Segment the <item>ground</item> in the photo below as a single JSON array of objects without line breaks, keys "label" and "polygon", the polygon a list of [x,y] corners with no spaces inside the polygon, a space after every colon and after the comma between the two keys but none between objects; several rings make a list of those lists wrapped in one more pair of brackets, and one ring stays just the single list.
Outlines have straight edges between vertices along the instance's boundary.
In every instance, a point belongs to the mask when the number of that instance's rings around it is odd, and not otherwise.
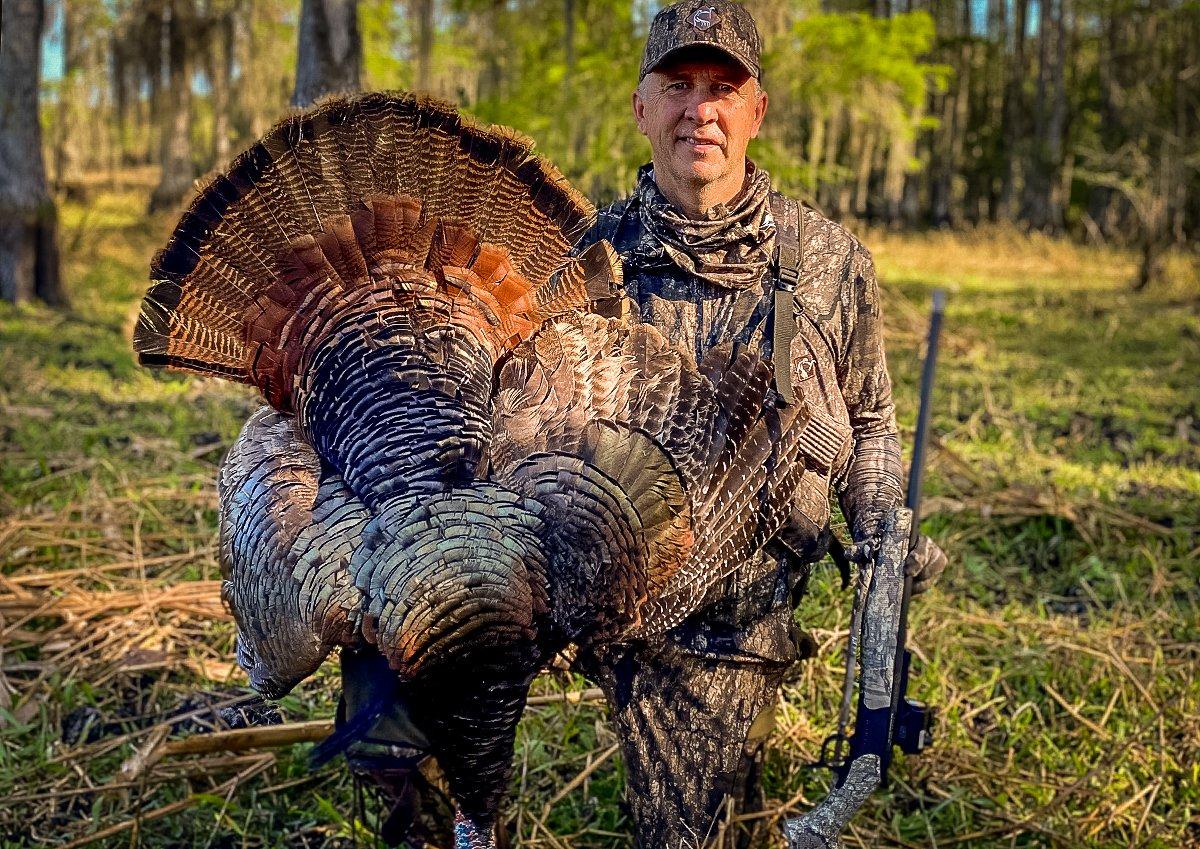
[{"label": "ground", "polygon": [[[911,435],[921,340],[932,287],[951,290],[939,376],[924,529],[940,540],[953,562],[940,586],[913,604],[912,642],[918,659],[912,690],[938,707],[938,743],[926,755],[899,760],[891,788],[873,798],[847,836],[850,846],[951,847],[1200,847],[1200,288],[1194,267],[1177,258],[1169,287],[1134,295],[1132,255],[1002,232],[908,235],[864,234],[880,269],[901,427]],[[168,847],[348,846],[364,836],[352,786],[340,764],[309,773],[304,743],[281,750],[138,759],[164,736],[196,731],[207,712],[181,724],[200,692],[237,692],[245,678],[232,662],[232,625],[218,603],[214,475],[223,452],[256,402],[243,387],[140,369],[128,343],[152,252],[166,240],[173,217],[145,218],[143,189],[94,189],[89,202],[62,210],[69,312],[0,306],[0,794],[0,844]],[[546,675],[520,731],[507,824],[514,846],[599,847],[626,845],[627,822],[619,807],[621,772],[602,707],[587,696],[568,703],[556,695],[583,683]],[[833,724],[849,603],[832,567],[821,569],[797,617],[818,638],[820,657],[798,668],[784,690],[766,769],[767,819],[798,813],[823,795],[826,776],[805,768]],[[337,678],[330,667],[279,705],[288,721],[330,717]]]}]

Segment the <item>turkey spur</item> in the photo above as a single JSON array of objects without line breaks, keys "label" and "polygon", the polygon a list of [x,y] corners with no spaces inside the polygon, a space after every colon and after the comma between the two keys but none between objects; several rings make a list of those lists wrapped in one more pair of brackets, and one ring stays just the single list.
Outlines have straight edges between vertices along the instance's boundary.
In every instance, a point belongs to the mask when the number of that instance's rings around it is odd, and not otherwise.
[{"label": "turkey spur", "polygon": [[337,99],[281,122],[200,192],[155,261],[133,342],[142,364],[214,375],[256,386],[268,404],[250,417],[219,473],[222,594],[237,623],[238,661],[264,696],[284,696],[340,646],[345,694],[336,745],[389,781],[427,753],[438,760],[454,797],[456,839],[461,846],[493,846],[497,813],[510,772],[514,734],[532,679],[553,655],[571,645],[588,650],[661,634],[694,612],[711,589],[784,527],[805,469],[801,436],[810,422],[806,404],[778,405],[770,361],[743,347],[716,346],[700,359],[650,326],[623,319],[621,266],[604,240],[571,257],[570,248],[593,223],[596,211],[519,133],[467,120],[447,104],[401,93]]}]

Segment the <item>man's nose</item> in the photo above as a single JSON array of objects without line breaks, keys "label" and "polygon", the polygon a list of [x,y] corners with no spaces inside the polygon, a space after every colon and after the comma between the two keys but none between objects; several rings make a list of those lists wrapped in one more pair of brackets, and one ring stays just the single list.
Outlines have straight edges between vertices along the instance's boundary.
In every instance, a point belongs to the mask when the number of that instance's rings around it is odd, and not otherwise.
[{"label": "man's nose", "polygon": [[689,102],[684,116],[698,125],[702,125],[715,121],[717,113],[716,99],[708,92],[698,90],[693,95]]}]

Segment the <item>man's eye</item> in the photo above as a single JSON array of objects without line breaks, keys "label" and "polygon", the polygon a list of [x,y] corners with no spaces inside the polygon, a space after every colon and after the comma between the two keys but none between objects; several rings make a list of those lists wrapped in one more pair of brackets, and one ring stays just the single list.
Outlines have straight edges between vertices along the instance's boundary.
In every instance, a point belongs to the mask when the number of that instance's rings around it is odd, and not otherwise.
[{"label": "man's eye", "polygon": [[668,84],[667,89],[669,91],[684,91],[687,87],[687,83],[682,81],[677,81]]}]

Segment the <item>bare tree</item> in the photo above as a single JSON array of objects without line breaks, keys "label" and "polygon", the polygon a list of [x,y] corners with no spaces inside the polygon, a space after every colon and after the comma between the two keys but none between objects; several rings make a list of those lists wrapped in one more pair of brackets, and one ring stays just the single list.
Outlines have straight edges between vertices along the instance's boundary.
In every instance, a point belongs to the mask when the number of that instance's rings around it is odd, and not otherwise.
[{"label": "bare tree", "polygon": [[59,274],[56,207],[47,187],[38,106],[40,43],[45,11],[42,0],[5,0],[0,28],[0,144],[0,298],[17,303],[38,298],[55,305],[64,303]]},{"label": "bare tree", "polygon": [[303,0],[300,19],[297,74],[291,105],[301,107],[309,105],[327,94],[359,90],[362,64],[362,43],[358,20],[358,0]]},{"label": "bare tree", "polygon": [[415,31],[416,38],[415,51],[416,68],[415,87],[418,91],[429,91],[432,83],[432,58],[434,43],[434,0],[411,0],[412,15],[416,22]]},{"label": "bare tree", "polygon": [[1060,177],[1064,163],[1064,146],[1067,118],[1067,101],[1065,87],[1065,62],[1066,58],[1065,23],[1067,0],[1042,0],[1040,4],[1038,72],[1033,114],[1032,146],[1029,152],[1021,217],[1033,228],[1050,232],[1060,232],[1063,226],[1064,202]]},{"label": "bare tree", "polygon": [[1093,151],[1084,152],[1085,166],[1080,169],[1080,177],[1096,186],[1106,187],[1125,199],[1131,207],[1137,230],[1136,243],[1140,258],[1137,276],[1133,283],[1134,291],[1140,291],[1163,278],[1165,254],[1175,241],[1172,224],[1186,202],[1186,191],[1182,190],[1200,171],[1200,152],[1188,151],[1185,141],[1163,130],[1153,132],[1155,149],[1153,156],[1137,144],[1128,143],[1112,154]]},{"label": "bare tree", "polygon": [[161,34],[163,47],[161,57],[167,87],[159,90],[160,130],[159,152],[160,174],[159,182],[151,194],[149,209],[153,212],[177,206],[191,191],[194,174],[191,153],[191,119],[192,57],[196,23],[191,0],[168,0],[162,5]]},{"label": "bare tree", "polygon": [[231,96],[231,82],[234,64],[234,39],[235,13],[233,9],[226,9],[213,20],[212,43],[205,56],[206,72],[210,85],[213,120],[212,128],[213,140],[212,157],[217,167],[222,167],[230,157],[231,144],[230,114],[232,107]]}]

